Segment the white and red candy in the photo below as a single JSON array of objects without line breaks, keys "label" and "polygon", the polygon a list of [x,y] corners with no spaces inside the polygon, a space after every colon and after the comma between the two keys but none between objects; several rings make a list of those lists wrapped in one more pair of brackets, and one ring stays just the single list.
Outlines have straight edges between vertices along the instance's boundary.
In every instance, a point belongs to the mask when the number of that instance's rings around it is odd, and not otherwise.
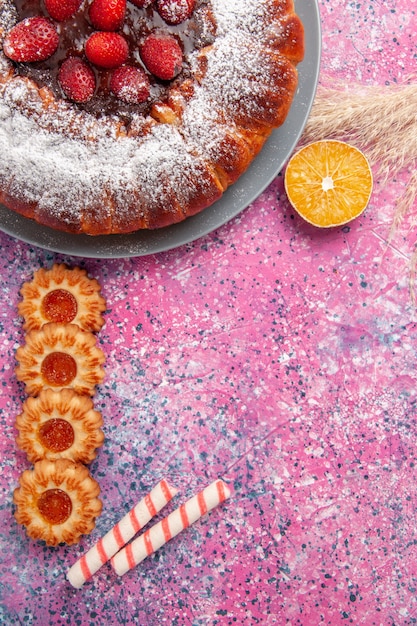
[{"label": "white and red candy", "polygon": [[201,517],[230,497],[231,493],[229,488],[222,480],[218,479],[178,508],[165,518],[150,528],[129,544],[122,549],[111,559],[111,563],[117,574],[121,576],[137,565],[147,557],[156,551],[171,539],[195,522]]},{"label": "white and red candy", "polygon": [[166,480],[162,480],[103,537],[68,570],[67,578],[73,587],[80,588],[88,580],[138,532],[178,493],[177,489],[168,484]]}]

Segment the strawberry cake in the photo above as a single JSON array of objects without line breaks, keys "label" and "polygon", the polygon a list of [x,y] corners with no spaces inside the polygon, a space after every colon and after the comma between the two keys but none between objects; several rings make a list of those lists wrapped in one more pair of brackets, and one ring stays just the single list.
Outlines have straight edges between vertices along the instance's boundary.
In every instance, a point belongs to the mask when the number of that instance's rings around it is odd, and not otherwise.
[{"label": "strawberry cake", "polygon": [[297,87],[297,66],[304,54],[304,29],[291,0],[113,0],[0,0],[0,142],[2,157],[0,164],[0,202],[14,211],[51,228],[72,233],[103,235],[161,228],[179,222],[213,204],[246,169],[258,153],[271,132],[285,121]]}]

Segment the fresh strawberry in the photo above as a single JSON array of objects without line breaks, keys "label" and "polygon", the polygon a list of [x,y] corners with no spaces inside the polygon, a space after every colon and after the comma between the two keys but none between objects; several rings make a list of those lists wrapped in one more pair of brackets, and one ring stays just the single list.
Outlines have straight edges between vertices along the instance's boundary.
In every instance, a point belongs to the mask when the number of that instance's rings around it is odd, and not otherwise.
[{"label": "fresh strawberry", "polygon": [[55,27],[49,19],[39,16],[35,16],[26,18],[19,22],[9,31],[4,40],[3,45],[4,54],[13,61],[22,62],[31,62],[42,61],[48,58],[54,54],[59,44],[59,37]]},{"label": "fresh strawberry", "polygon": [[70,18],[77,12],[81,5],[83,0],[44,0],[45,7],[50,17],[59,22],[64,21]]},{"label": "fresh strawberry", "polygon": [[133,4],[138,7],[143,8],[145,8],[149,6],[153,3],[153,0],[130,0],[132,4]]},{"label": "fresh strawberry", "polygon": [[157,11],[165,22],[171,25],[176,25],[190,18],[195,8],[195,0],[157,0],[156,5]]},{"label": "fresh strawberry", "polygon": [[141,68],[127,65],[125,65],[118,68],[113,72],[110,83],[110,89],[117,97],[126,102],[132,104],[138,104],[146,101],[150,94],[150,85],[148,77]]},{"label": "fresh strawberry", "polygon": [[155,33],[148,36],[145,40],[140,50],[141,57],[146,67],[151,74],[162,80],[171,80],[178,75],[182,68],[183,58],[183,54],[180,46],[177,40],[171,35],[160,33]]},{"label": "fresh strawberry", "polygon": [[125,17],[126,9],[126,0],[93,0],[93,1],[89,9],[89,17],[92,24],[97,30],[106,31],[115,31],[121,28]]},{"label": "fresh strawberry", "polygon": [[70,99],[76,102],[81,103],[89,101],[94,94],[96,86],[96,81],[93,69],[84,61],[77,57],[70,57],[63,62],[60,68],[58,75],[58,81],[66,96]]},{"label": "fresh strawberry", "polygon": [[129,52],[127,41],[118,33],[98,31],[92,34],[85,43],[85,52],[87,57],[90,62],[99,67],[107,69],[113,69],[123,64],[127,59]]}]

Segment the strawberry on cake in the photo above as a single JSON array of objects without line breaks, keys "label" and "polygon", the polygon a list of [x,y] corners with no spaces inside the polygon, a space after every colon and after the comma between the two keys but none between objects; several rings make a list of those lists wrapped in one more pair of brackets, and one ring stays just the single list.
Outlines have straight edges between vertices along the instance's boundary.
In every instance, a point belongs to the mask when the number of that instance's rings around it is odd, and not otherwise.
[{"label": "strawberry on cake", "polygon": [[83,0],[0,0],[0,144],[3,156],[0,165],[0,203],[45,226],[72,233],[99,235],[159,228],[179,222],[213,204],[246,169],[258,153],[272,130],[285,121],[297,87],[297,66],[304,54],[304,30],[291,0]]}]

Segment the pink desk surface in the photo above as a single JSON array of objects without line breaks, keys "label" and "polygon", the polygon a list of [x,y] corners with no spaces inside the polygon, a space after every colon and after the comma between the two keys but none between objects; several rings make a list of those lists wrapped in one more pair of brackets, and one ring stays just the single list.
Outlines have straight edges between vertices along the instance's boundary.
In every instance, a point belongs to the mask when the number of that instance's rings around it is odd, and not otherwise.
[{"label": "pink desk surface", "polygon": [[[0,235],[1,257],[0,368],[1,471],[0,546],[0,624],[142,625],[327,624],[403,625],[417,623],[416,366],[417,337],[416,312],[409,291],[410,259],[416,242],[412,219],[407,217],[387,244],[396,198],[403,192],[407,176],[399,173],[385,187],[378,182],[366,214],[347,227],[321,232],[304,224],[288,206],[280,175],[244,213],[206,238],[166,253],[129,260],[94,260],[63,257]],[[101,281],[108,304],[107,321],[99,339],[106,354],[106,379],[95,397],[96,408],[102,411],[106,441],[91,469],[102,488],[103,512],[94,531],[74,547],[49,548],[31,541],[14,521],[11,494],[28,462],[16,448],[14,421],[25,395],[14,376],[14,351],[24,338],[16,309],[19,287],[40,267],[56,261],[80,264]],[[416,3],[409,0],[363,2],[319,0],[323,31],[322,83],[330,84],[333,79],[375,84],[402,82],[416,67]],[[181,490],[168,512],[221,475],[231,485],[233,497],[120,579],[106,565],[80,590],[73,589],[65,579],[66,569],[161,478],[166,477]]]}]

